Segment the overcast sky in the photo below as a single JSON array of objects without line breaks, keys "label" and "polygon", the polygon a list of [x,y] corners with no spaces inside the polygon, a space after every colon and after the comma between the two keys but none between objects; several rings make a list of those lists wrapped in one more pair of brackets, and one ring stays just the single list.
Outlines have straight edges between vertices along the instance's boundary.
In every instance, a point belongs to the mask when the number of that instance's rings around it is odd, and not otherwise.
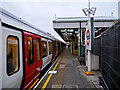
[{"label": "overcast sky", "polygon": [[[5,9],[15,15],[21,18],[29,23],[46,32],[50,32],[53,36],[59,37],[55,32],[53,29],[53,25],[52,21],[55,19],[55,15],[56,13],[56,17],[71,17],[69,16],[76,17],[81,16],[81,17],[85,16],[83,12],[82,13],[82,9],[88,7],[88,0],[2,0],[0,8],[1,7]],[[97,9],[95,15],[96,16],[111,16],[112,11],[114,13],[112,14],[116,17],[118,17],[118,1],[120,0],[114,0],[114,3],[113,0],[91,0],[91,7],[96,7]]]}]

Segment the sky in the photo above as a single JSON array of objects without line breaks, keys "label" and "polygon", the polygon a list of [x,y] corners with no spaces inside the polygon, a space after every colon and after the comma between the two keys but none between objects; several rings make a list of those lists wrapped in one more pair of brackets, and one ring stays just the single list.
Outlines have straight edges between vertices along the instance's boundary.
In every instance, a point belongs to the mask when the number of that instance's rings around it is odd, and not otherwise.
[{"label": "sky", "polygon": [[[0,0],[0,7],[1,7],[10,12],[18,17],[22,18],[22,19],[38,28],[46,32],[52,33],[51,34],[61,40],[59,36],[53,29],[53,25],[52,21],[55,19],[55,15],[57,17],[83,17],[85,16],[83,12],[82,11],[83,8],[87,8],[88,6],[88,0]],[[91,7],[96,7],[97,9],[95,15],[96,16],[111,16],[112,11],[113,12],[113,16],[118,17],[118,1],[120,1],[120,0],[91,0]]]}]

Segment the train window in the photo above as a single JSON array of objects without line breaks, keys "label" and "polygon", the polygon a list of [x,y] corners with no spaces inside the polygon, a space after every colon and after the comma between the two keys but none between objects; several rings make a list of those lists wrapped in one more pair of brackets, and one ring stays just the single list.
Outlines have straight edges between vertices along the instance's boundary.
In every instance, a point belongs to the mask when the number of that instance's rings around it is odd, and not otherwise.
[{"label": "train window", "polygon": [[37,61],[40,61],[41,57],[40,50],[40,39],[38,38],[36,39],[37,49]]},{"label": "train window", "polygon": [[33,42],[33,38],[30,36],[28,36],[27,39],[27,49],[28,61],[28,65],[31,66],[34,62],[34,55]]},{"label": "train window", "polygon": [[19,45],[19,41],[18,37],[13,36],[9,36],[7,39],[7,73],[9,76],[13,74],[19,70],[19,54],[18,56],[19,52],[19,47],[18,49]]},{"label": "train window", "polygon": [[49,44],[49,54],[52,54],[52,47],[51,42],[47,43]]},{"label": "train window", "polygon": [[42,41],[42,56],[43,58],[47,56],[48,55],[47,48],[47,42],[46,41]]}]

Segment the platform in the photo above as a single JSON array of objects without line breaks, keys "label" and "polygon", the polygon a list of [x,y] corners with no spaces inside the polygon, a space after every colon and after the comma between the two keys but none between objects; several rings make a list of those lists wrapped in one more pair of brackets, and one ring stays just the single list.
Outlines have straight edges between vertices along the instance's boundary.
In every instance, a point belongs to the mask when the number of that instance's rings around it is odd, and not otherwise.
[{"label": "platform", "polygon": [[99,88],[103,89],[102,88],[99,84],[98,76],[100,76],[100,72],[98,71],[92,71],[94,72],[94,76],[88,76],[84,73],[87,71],[87,67],[84,65],[80,65],[78,61],[77,56],[71,55],[69,50],[67,49],[65,49],[59,58],[56,62],[54,66],[51,68],[50,72],[48,72],[46,76],[38,86],[37,88],[63,88],[61,89],[68,88],[75,88],[73,89],[78,88]]}]

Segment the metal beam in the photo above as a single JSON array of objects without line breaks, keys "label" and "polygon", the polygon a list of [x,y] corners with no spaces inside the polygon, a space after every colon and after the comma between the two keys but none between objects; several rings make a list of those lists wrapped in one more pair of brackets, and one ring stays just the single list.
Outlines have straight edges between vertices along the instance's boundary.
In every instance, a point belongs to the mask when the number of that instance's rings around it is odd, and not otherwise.
[{"label": "metal beam", "polygon": [[[68,28],[74,28],[72,29],[77,28],[79,28],[79,22],[74,22],[76,23],[72,22],[67,23],[63,22],[63,23],[58,22],[60,23],[56,22],[58,23],[53,23],[53,28],[55,29]],[[113,25],[114,21],[105,21],[101,22],[94,22],[94,26],[95,28],[104,27],[111,27]],[[86,28],[86,23],[88,22],[81,22],[81,28]]]}]

